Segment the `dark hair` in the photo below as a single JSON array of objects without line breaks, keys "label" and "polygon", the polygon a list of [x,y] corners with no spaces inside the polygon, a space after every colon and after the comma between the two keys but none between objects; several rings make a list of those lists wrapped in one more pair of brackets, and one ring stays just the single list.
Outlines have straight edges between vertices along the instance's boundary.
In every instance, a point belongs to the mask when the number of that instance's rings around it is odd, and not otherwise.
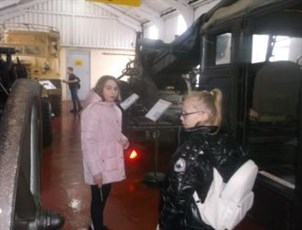
[{"label": "dark hair", "polygon": [[73,71],[73,67],[68,67],[67,69],[71,71]]},{"label": "dark hair", "polygon": [[100,77],[95,86],[93,89],[95,93],[96,93],[104,100],[103,92],[105,85],[108,80],[112,80],[113,81],[117,84],[118,88],[118,94],[116,100],[116,101],[120,101],[121,99],[120,93],[120,89],[118,80],[114,77],[110,75],[105,75],[101,77]]}]

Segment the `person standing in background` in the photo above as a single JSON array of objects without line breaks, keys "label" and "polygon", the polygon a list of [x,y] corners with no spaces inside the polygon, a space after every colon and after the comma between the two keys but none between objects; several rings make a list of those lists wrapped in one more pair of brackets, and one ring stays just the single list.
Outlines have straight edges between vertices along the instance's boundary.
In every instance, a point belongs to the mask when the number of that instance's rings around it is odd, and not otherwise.
[{"label": "person standing in background", "polygon": [[82,108],[81,103],[78,96],[78,91],[80,84],[80,80],[73,72],[73,67],[69,67],[67,68],[68,80],[63,80],[63,82],[69,85],[73,107],[70,111],[71,113],[75,113],[80,111]]},{"label": "person standing in background", "polygon": [[90,91],[85,101],[85,107],[81,114],[81,139],[84,173],[84,179],[86,184],[90,185],[91,191],[91,215],[92,223],[89,229],[96,230],[104,230],[108,228],[104,226],[103,215],[106,202],[111,190],[111,184],[125,179],[124,149],[128,148],[129,144],[127,137],[122,132],[122,113],[120,109],[116,104],[120,99],[120,92],[117,79],[112,76],[106,75],[98,80],[94,89]]}]

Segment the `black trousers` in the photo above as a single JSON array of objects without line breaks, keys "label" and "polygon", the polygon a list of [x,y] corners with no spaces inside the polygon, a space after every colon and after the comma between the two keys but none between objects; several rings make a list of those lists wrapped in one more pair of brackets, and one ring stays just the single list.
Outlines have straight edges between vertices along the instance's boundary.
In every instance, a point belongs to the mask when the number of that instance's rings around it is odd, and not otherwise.
[{"label": "black trousers", "polygon": [[80,100],[77,93],[78,93],[78,89],[76,88],[70,88],[71,97],[73,105],[73,110],[76,111],[77,111],[81,110],[82,106],[81,105]]},{"label": "black trousers", "polygon": [[94,230],[103,230],[103,214],[106,202],[111,190],[111,184],[106,184],[102,186],[101,189],[96,185],[91,185],[91,217],[94,228]]}]

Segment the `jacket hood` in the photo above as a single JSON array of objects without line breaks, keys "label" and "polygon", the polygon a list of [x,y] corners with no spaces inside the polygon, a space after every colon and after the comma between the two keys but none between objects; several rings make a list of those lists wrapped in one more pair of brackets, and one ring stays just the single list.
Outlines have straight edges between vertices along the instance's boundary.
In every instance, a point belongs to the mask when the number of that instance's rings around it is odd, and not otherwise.
[{"label": "jacket hood", "polygon": [[194,127],[185,129],[185,131],[184,132],[188,134],[189,134],[197,132],[206,133],[213,132],[217,131],[216,132],[220,130],[221,128],[217,126],[196,126],[198,127]]},{"label": "jacket hood", "polygon": [[107,106],[112,106],[117,104],[114,102],[109,102],[103,101],[102,97],[101,97],[93,90],[91,90],[88,94],[85,100],[84,101],[83,105],[85,109],[88,105],[93,104],[97,104],[95,103],[101,104]]},{"label": "jacket hood", "polygon": [[230,135],[230,132],[226,129],[224,127],[212,126],[196,126],[198,127],[194,127],[181,130],[178,142],[179,145],[183,143],[184,141],[193,136],[196,136],[209,134],[213,136],[214,136],[219,133],[219,135],[226,135],[226,134]]},{"label": "jacket hood", "polygon": [[90,91],[86,97],[86,98],[83,104],[84,108],[85,108],[89,105],[93,103],[101,102],[103,101],[101,97],[96,93],[95,94],[94,90],[90,90]]}]

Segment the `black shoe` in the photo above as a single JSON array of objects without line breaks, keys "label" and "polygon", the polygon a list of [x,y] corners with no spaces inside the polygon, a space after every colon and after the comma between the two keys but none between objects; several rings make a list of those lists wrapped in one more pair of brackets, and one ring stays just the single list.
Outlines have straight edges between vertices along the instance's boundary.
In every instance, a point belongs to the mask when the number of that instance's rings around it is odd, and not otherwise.
[{"label": "black shoe", "polygon": [[72,113],[76,113],[78,111],[74,109],[71,109],[70,112]]},{"label": "black shoe", "polygon": [[78,111],[81,111],[83,108],[84,107],[79,107]]},{"label": "black shoe", "polygon": [[41,210],[40,215],[38,219],[42,229],[45,229],[49,227],[51,229],[60,229],[63,227],[65,220],[65,218],[60,214],[53,212],[49,210]]}]

